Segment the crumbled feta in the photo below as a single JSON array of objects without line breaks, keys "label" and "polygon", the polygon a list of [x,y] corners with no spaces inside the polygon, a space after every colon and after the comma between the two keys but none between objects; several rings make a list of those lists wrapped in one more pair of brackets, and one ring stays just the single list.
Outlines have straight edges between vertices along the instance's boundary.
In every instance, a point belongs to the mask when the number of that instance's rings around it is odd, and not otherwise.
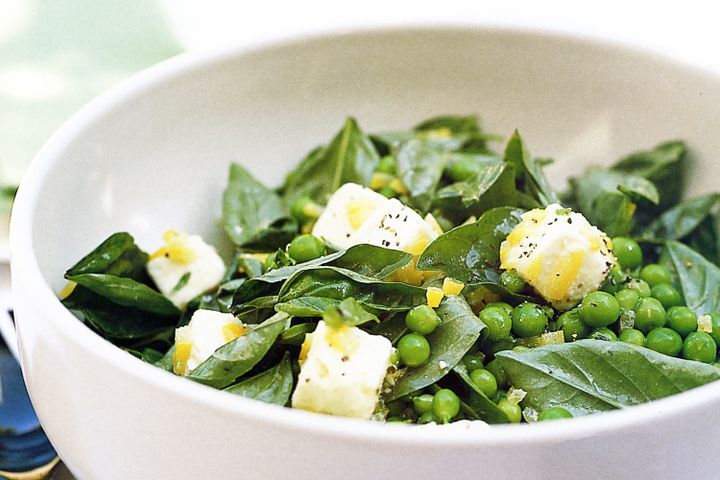
[{"label": "crumbled feta", "polygon": [[208,310],[197,310],[193,315],[188,325],[177,329],[175,337],[176,354],[173,362],[175,373],[185,375],[189,373],[213,354],[220,347],[244,334],[245,329],[242,323],[231,314]]},{"label": "crumbled feta", "polygon": [[430,242],[439,236],[436,229],[411,208],[406,206],[396,199],[389,199],[369,189],[353,183],[348,183],[339,188],[331,197],[325,209],[313,227],[312,234],[319,237],[340,248],[348,248],[354,245],[366,243],[391,249],[400,250],[416,255],[420,254]]},{"label": "crumbled feta", "polygon": [[225,270],[225,265],[215,248],[208,244],[198,235],[187,235],[169,231],[164,236],[166,245],[162,247],[151,256],[147,266],[147,271],[161,292],[180,308],[184,308],[190,300],[218,285],[223,277]]},{"label": "crumbled feta", "polygon": [[582,214],[565,209],[555,203],[543,209],[535,209],[523,214],[521,223],[515,227],[502,244],[500,250],[501,268],[515,270],[541,295],[557,309],[566,310],[578,304],[586,294],[599,288],[616,261],[611,251],[611,242],[604,233],[589,223]]},{"label": "crumbled feta", "polygon": [[328,327],[324,321],[320,321],[315,331],[307,336],[300,355],[301,367],[296,387],[292,397],[292,407],[327,414],[367,419],[371,418],[377,404],[385,375],[389,366],[392,347],[390,341],[380,335],[371,335],[355,327],[342,326],[338,328]]}]

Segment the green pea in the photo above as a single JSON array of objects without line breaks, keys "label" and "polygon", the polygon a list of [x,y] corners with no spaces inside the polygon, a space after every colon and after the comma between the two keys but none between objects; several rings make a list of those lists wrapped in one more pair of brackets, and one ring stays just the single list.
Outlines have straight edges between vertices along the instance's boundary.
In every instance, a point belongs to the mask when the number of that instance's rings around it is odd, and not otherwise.
[{"label": "green pea", "polygon": [[294,238],[288,247],[288,255],[298,263],[303,263],[314,259],[320,257],[325,254],[325,245],[321,239],[309,234],[304,234]]},{"label": "green pea", "polygon": [[680,293],[671,285],[667,283],[661,283],[652,287],[651,292],[651,296],[661,302],[666,309],[674,306],[678,306],[682,305],[682,299]]},{"label": "green pea", "polygon": [[657,264],[647,264],[640,270],[640,278],[646,282],[652,287],[659,284],[666,283],[670,283],[671,279],[670,273],[664,266]]},{"label": "green pea", "polygon": [[636,312],[634,324],[635,328],[646,334],[651,330],[655,328],[663,327],[666,322],[666,311],[662,304],[655,298],[640,298],[635,307],[635,312]]},{"label": "green pea", "polygon": [[400,359],[404,364],[410,367],[417,367],[423,365],[428,359],[430,355],[430,346],[426,338],[416,333],[411,333],[404,336],[398,341],[397,348]]},{"label": "green pea", "polygon": [[691,332],[683,342],[682,351],[682,357],[689,360],[693,360],[705,363],[711,363],[715,361],[717,353],[717,345],[710,334],[703,332]]},{"label": "green pea", "polygon": [[422,415],[428,412],[432,412],[433,395],[427,394],[423,394],[418,396],[417,396],[412,399],[413,407],[415,411],[418,415]]},{"label": "green pea", "polygon": [[639,346],[644,346],[645,342],[645,337],[642,332],[638,330],[633,328],[634,329],[624,329],[620,331],[619,340],[622,342],[633,344]]},{"label": "green pea", "polygon": [[317,203],[307,196],[302,196],[293,202],[290,209],[291,215],[293,217],[301,224],[302,224],[315,219],[319,217],[323,210],[322,206]]},{"label": "green pea", "polygon": [[606,279],[601,289],[606,292],[611,293],[615,293],[622,288],[624,284],[627,280],[627,276],[618,266],[613,266],[610,270]]},{"label": "green pea", "polygon": [[579,309],[576,308],[563,313],[558,317],[557,324],[557,328],[563,331],[565,342],[569,342],[585,338],[589,335],[590,330],[586,324],[582,321]]},{"label": "green pea", "polygon": [[494,360],[489,362],[485,368],[487,370],[493,374],[496,379],[499,388],[506,388],[508,385],[508,381],[509,381],[507,373],[498,360]]},{"label": "green pea", "polygon": [[635,306],[640,297],[637,291],[627,288],[623,288],[616,293],[615,296],[621,308],[625,310],[632,310]]},{"label": "green pea", "polygon": [[484,165],[471,157],[464,156],[460,156],[446,167],[446,171],[447,175],[457,182],[465,181],[466,180],[474,175],[478,174],[484,167]]},{"label": "green pea", "polygon": [[573,418],[573,415],[567,410],[561,407],[551,407],[541,412],[538,416],[538,421],[545,421],[565,419],[569,418]]},{"label": "green pea", "polygon": [[513,309],[512,316],[512,332],[521,337],[528,337],[540,335],[544,332],[548,323],[548,319],[544,312],[537,304],[526,302]]},{"label": "green pea", "polygon": [[667,312],[667,316],[666,318],[668,327],[674,330],[683,337],[687,337],[692,332],[696,331],[698,327],[697,316],[691,309],[685,306],[672,306]]},{"label": "green pea", "polygon": [[661,327],[651,330],[646,337],[646,347],[661,353],[671,356],[678,356],[683,347],[683,341],[679,334],[670,328]]},{"label": "green pea", "polygon": [[504,287],[509,291],[513,293],[519,293],[523,291],[525,287],[525,282],[523,278],[514,270],[504,270],[500,275],[499,280],[500,284]]},{"label": "green pea", "polygon": [[389,186],[384,186],[377,192],[387,198],[394,198],[397,196],[397,192],[392,188]]},{"label": "green pea", "polygon": [[399,366],[400,362],[399,354],[398,353],[397,348],[392,348],[390,356],[390,363],[395,366]]},{"label": "green pea", "polygon": [[620,314],[620,306],[616,298],[607,292],[596,291],[585,296],[580,307],[580,312],[582,320],[588,325],[592,327],[605,327],[615,322],[618,318]]},{"label": "green pea", "polygon": [[716,344],[720,344],[720,314],[716,313],[710,313],[712,329],[711,335]]},{"label": "green pea", "polygon": [[625,269],[631,270],[641,266],[643,259],[643,253],[638,243],[630,238],[624,237],[616,237],[612,239],[612,251],[621,267]]},{"label": "green pea", "polygon": [[460,413],[460,401],[457,395],[450,389],[442,389],[435,393],[432,404],[432,413],[439,423],[447,423]]},{"label": "green pea", "polygon": [[437,423],[436,419],[432,412],[431,411],[423,414],[418,418],[417,423],[418,424],[420,425],[432,423]]},{"label": "green pea", "polygon": [[392,175],[396,173],[397,161],[395,157],[391,155],[386,155],[381,158],[377,167],[375,171],[382,173],[390,174]]},{"label": "green pea", "polygon": [[640,297],[651,297],[651,289],[649,285],[644,280],[637,278],[633,278],[626,283],[626,288],[634,290],[638,293]]},{"label": "green pea", "polygon": [[463,362],[467,368],[470,372],[476,369],[480,369],[484,367],[484,355],[480,354],[481,355],[475,354],[466,354],[463,358]]},{"label": "green pea", "polygon": [[591,333],[589,337],[596,340],[609,341],[616,341],[619,339],[613,331],[606,327],[596,329]]},{"label": "green pea", "polygon": [[505,302],[498,301],[496,302],[492,302],[487,305],[486,308],[495,307],[501,308],[506,311],[509,315],[512,313],[513,308],[510,304]]},{"label": "green pea", "polygon": [[500,340],[494,341],[487,339],[483,340],[481,344],[482,352],[488,356],[494,356],[497,352],[512,349],[515,345],[515,339],[511,337],[507,337]]},{"label": "green pea", "polygon": [[507,400],[506,398],[503,398],[498,401],[497,405],[500,410],[504,412],[511,424],[512,423],[520,423],[522,416],[522,412],[520,406]]},{"label": "green pea", "polygon": [[427,335],[433,332],[440,324],[441,320],[435,310],[425,304],[413,308],[407,312],[405,319],[406,326],[413,332],[423,335]]},{"label": "green pea", "polygon": [[487,326],[487,338],[494,341],[509,337],[512,329],[512,319],[509,313],[501,307],[494,307],[488,306],[481,311],[478,315],[478,318]]},{"label": "green pea", "polygon": [[498,389],[497,381],[494,375],[489,371],[485,369],[477,369],[470,372],[470,377],[478,389],[488,397],[490,397],[495,394]]}]

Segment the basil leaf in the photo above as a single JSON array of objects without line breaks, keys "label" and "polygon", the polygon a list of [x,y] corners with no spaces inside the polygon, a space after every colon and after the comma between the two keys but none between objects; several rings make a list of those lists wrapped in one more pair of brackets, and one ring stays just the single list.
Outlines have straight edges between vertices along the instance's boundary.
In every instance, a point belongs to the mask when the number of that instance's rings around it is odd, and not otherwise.
[{"label": "basil leaf", "polygon": [[259,232],[252,238],[242,245],[243,250],[254,252],[266,252],[278,249],[285,249],[286,247],[298,233],[299,226],[294,219],[284,217],[275,221],[265,229]]},{"label": "basil leaf", "polygon": [[487,397],[477,386],[472,380],[466,367],[461,361],[452,370],[462,381],[470,392],[466,403],[486,421],[489,423],[509,423],[509,419],[503,410],[494,402]]},{"label": "basil leaf", "polygon": [[326,324],[331,327],[349,326],[352,327],[359,326],[369,322],[380,323],[377,316],[367,311],[353,298],[350,297],[343,300],[336,306],[329,306],[323,313],[323,318]]},{"label": "basil leaf", "polygon": [[365,186],[369,184],[373,173],[379,162],[379,156],[374,146],[368,137],[360,130],[355,119],[348,117],[342,129],[329,144],[321,149],[314,151],[303,161],[298,169],[289,175],[283,189],[286,199],[290,203],[302,196],[308,196],[321,201],[333,193],[342,185],[349,182],[355,183]]},{"label": "basil leaf", "polygon": [[173,372],[173,358],[175,350],[175,344],[173,344],[163,356],[159,360],[154,363],[155,366],[169,372]]},{"label": "basil leaf", "polygon": [[136,245],[132,236],[124,231],[113,234],[66,272],[65,277],[82,274],[95,273],[105,273],[118,276],[131,278],[146,283],[147,277],[145,269],[149,256]]},{"label": "basil leaf", "polygon": [[720,312],[720,268],[689,247],[677,241],[667,241],[664,254],[669,260],[683,294],[687,306],[699,315],[703,314]]},{"label": "basil leaf", "polygon": [[498,287],[499,271],[499,253],[500,245],[517,224],[521,221],[521,210],[506,207],[491,210],[482,215],[475,223],[460,226],[450,230],[437,238],[428,246],[418,260],[417,265],[418,270],[439,270],[452,277],[463,282],[478,285],[492,285]]},{"label": "basil leaf", "polygon": [[223,221],[225,230],[234,243],[241,246],[248,243],[259,235],[266,234],[267,229],[285,215],[285,209],[281,199],[275,192],[261,184],[244,168],[236,163],[230,166],[229,181],[223,195]]},{"label": "basil leaf", "polygon": [[424,212],[429,209],[439,182],[448,159],[448,153],[429,142],[413,139],[401,146],[397,155],[397,175],[409,191],[409,199],[408,204]]},{"label": "basil leaf", "polygon": [[218,348],[211,356],[192,371],[188,378],[200,383],[217,388],[224,388],[231,384],[237,379],[252,369],[268,352],[281,332],[286,329],[289,323],[289,318],[287,314],[280,312],[254,327],[236,339]]},{"label": "basil leaf", "polygon": [[353,297],[365,306],[378,311],[404,311],[426,302],[425,295],[425,289],[398,282],[385,282],[371,277],[358,274],[352,271],[335,267],[323,266],[305,268],[294,274],[281,288],[279,294],[279,299],[281,303],[304,297],[318,297],[342,300],[348,297]]},{"label": "basil leaf", "polygon": [[504,156],[505,162],[514,166],[520,185],[519,189],[537,200],[542,207],[552,203],[559,203],[558,196],[551,187],[544,174],[540,163],[531,156],[527,149],[525,143],[516,129],[507,144],[505,149]]},{"label": "basil leaf", "polygon": [[710,365],[666,356],[649,349],[622,342],[613,342],[593,340],[583,340],[575,342],[534,348],[523,352],[507,351],[497,352],[496,358],[507,373],[511,385],[528,393],[522,403],[539,411],[552,407],[563,407],[576,416],[631,406],[658,399],[694,388],[720,378],[720,370]]},{"label": "basil leaf", "polygon": [[341,300],[322,297],[307,296],[292,299],[275,305],[275,310],[284,312],[293,317],[301,318],[314,317],[322,317],[323,313],[329,308],[338,306]]},{"label": "basil leaf", "polygon": [[290,398],[293,386],[293,378],[291,364],[289,354],[287,352],[279,364],[259,374],[244,380],[238,383],[225,388],[224,391],[234,394],[272,404],[283,406],[287,404]]},{"label": "basil leaf", "polygon": [[438,381],[460,362],[462,358],[475,343],[485,326],[474,313],[462,296],[451,296],[444,298],[437,310],[442,322],[433,332],[426,337],[431,347],[430,357],[424,365],[416,368],[406,368],[403,373],[392,386],[390,392],[387,396],[386,401],[391,401],[419,390]]},{"label": "basil leaf", "polygon": [[701,225],[703,221],[710,216],[713,209],[720,200],[720,194],[713,193],[687,200],[678,204],[662,213],[653,223],[642,232],[641,238],[650,239],[680,240],[688,235]]}]

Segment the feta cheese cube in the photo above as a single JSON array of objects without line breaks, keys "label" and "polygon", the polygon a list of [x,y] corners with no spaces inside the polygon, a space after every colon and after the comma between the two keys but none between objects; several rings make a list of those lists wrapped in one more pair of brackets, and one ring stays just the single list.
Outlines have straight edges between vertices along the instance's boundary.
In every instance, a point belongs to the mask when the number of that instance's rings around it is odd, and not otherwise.
[{"label": "feta cheese cube", "polygon": [[324,321],[320,321],[315,331],[307,336],[301,352],[301,369],[292,399],[293,408],[334,415],[370,419],[378,401],[382,384],[389,366],[392,347],[390,341],[380,335],[371,335],[355,327],[342,326],[338,328],[328,327]]},{"label": "feta cheese cube", "polygon": [[202,309],[195,311],[188,325],[176,329],[175,342],[176,350],[173,360],[174,372],[180,375],[187,375],[199,365],[212,355],[217,349],[242,335],[245,331],[243,324],[231,314]]},{"label": "feta cheese cube", "polygon": [[389,200],[380,194],[370,189],[354,183],[346,183],[339,188],[330,198],[323,212],[317,220],[312,229],[312,235],[321,238],[338,248],[345,249],[362,242],[358,242],[353,238],[354,234],[374,211],[386,204]]},{"label": "feta cheese cube", "polygon": [[164,236],[166,244],[152,255],[147,265],[147,271],[161,292],[180,308],[184,309],[188,302],[198,295],[207,291],[218,285],[225,273],[225,265],[215,248],[208,244],[198,235],[186,235],[169,230]]},{"label": "feta cheese cube", "polygon": [[557,204],[552,204],[543,209],[534,209],[523,214],[521,223],[516,226],[501,245],[500,250],[501,269],[515,269],[519,275],[552,305],[559,310],[567,310],[578,304],[586,294],[599,288],[616,261],[611,251],[611,242],[604,233],[589,223],[582,214],[564,208]]}]

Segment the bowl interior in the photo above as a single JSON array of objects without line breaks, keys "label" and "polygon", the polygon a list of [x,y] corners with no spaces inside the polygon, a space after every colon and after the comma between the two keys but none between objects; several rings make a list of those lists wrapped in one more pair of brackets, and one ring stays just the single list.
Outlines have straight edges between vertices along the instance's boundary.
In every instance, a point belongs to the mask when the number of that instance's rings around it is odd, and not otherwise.
[{"label": "bowl interior", "polygon": [[557,160],[547,171],[555,184],[593,163],[611,162],[621,154],[671,138],[686,139],[699,159],[690,180],[694,193],[711,189],[715,174],[712,161],[718,142],[720,88],[717,79],[652,56],[616,47],[543,34],[463,28],[420,28],[363,32],[281,43],[245,51],[231,50],[197,59],[180,60],[161,74],[146,74],[125,90],[86,111],[87,122],[76,122],[77,135],[65,135],[42,179],[32,218],[33,244],[42,273],[55,292],[62,287],[62,272],[112,231],[126,230],[135,235],[142,247],[150,251],[160,242],[160,233],[170,227],[198,233],[220,243],[220,200],[230,162],[241,162],[265,182],[276,185],[310,148],[329,139],[347,115],[355,116],[366,131],[409,127],[424,117],[446,113],[478,113],[486,129],[506,136],[519,127],[533,153]]}]

